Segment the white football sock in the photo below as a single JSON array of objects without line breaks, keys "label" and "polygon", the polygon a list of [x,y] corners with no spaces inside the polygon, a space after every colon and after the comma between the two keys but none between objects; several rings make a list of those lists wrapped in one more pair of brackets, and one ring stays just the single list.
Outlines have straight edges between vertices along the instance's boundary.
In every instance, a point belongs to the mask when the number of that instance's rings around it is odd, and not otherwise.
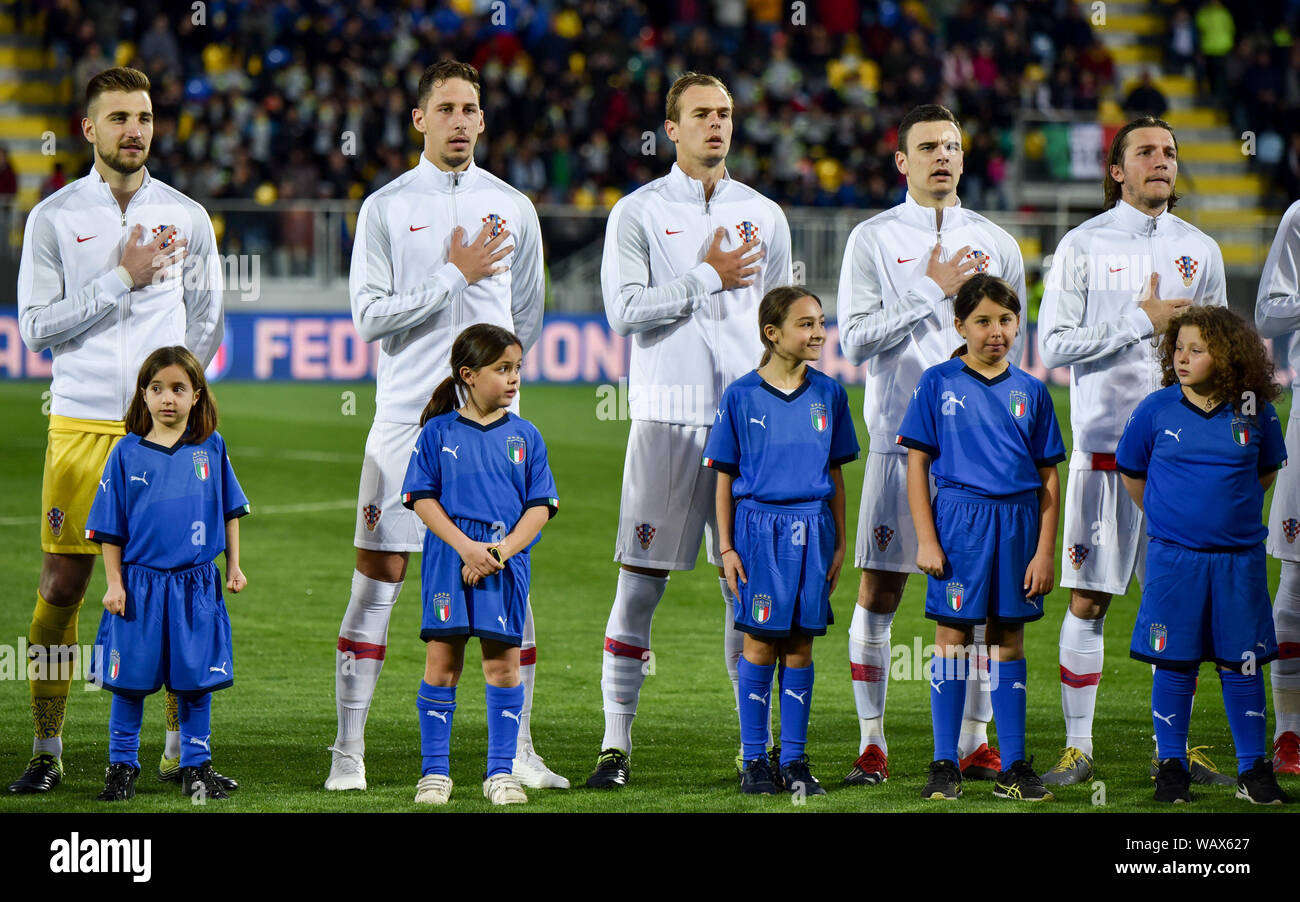
[{"label": "white football sock", "polygon": [[369,708],[386,653],[387,633],[391,612],[403,585],[402,581],[391,583],[372,579],[354,570],[350,600],[340,627],[338,647],[336,653],[336,703],[338,729],[334,746],[340,750],[356,754],[364,754],[364,730]]},{"label": "white football sock", "polygon": [[987,726],[992,717],[992,709],[989,676],[989,650],[986,645],[986,623],[981,623],[973,627],[973,640],[974,652],[971,660],[970,677],[966,690],[964,710],[958,748],[960,758],[965,758],[987,742]]},{"label": "white football sock", "polygon": [[1093,621],[1080,618],[1067,609],[1060,631],[1060,670],[1062,706],[1066,724],[1066,745],[1080,750],[1089,757],[1093,756],[1092,730],[1098,686],[1104,662],[1104,616]]},{"label": "white football sock", "polygon": [[516,757],[520,752],[532,748],[532,741],[530,729],[530,720],[534,689],[536,654],[535,632],[530,594],[526,602],[527,606],[521,641],[519,674],[524,691],[524,700],[520,711]]},{"label": "white football sock", "polygon": [[606,627],[601,686],[604,701],[605,731],[601,748],[617,748],[631,754],[631,725],[637,709],[641,687],[651,667],[650,636],[653,614],[666,589],[669,577],[654,577],[620,568],[615,598]]},{"label": "white football sock", "polygon": [[890,662],[889,647],[893,614],[872,613],[860,605],[855,605],[849,632],[849,650],[854,698],[860,729],[859,756],[872,744],[879,746],[884,754],[888,752],[883,730],[883,718],[886,700]]},{"label": "white football sock", "polygon": [[1270,664],[1270,678],[1276,722],[1275,739],[1285,732],[1300,734],[1300,563],[1282,562],[1279,586],[1273,609],[1274,622],[1280,657]]}]

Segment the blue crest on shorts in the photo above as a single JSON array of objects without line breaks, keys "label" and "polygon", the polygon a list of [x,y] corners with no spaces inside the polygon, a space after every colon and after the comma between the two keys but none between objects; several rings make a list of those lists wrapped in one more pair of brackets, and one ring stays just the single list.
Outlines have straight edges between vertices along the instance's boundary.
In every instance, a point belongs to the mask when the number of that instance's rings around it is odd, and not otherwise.
[{"label": "blue crest on shorts", "polygon": [[1163,624],[1153,623],[1150,628],[1149,637],[1149,646],[1153,652],[1159,653],[1164,651],[1167,645],[1167,629]]}]

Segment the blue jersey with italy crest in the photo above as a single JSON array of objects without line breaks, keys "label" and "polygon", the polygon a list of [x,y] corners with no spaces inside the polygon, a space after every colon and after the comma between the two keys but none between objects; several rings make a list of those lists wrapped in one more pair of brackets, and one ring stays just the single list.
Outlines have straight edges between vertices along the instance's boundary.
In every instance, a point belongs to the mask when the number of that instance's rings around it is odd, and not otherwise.
[{"label": "blue jersey with italy crest", "polygon": [[1150,393],[1135,409],[1126,426],[1116,452],[1117,469],[1134,479],[1146,479],[1143,502],[1149,536],[1195,550],[1238,549],[1256,545],[1268,536],[1262,517],[1264,492],[1259,477],[1284,465],[1287,459],[1283,434],[1274,406],[1264,401],[1256,415],[1243,414],[1225,402],[1206,412],[1187,400],[1178,384]]},{"label": "blue jersey with italy crest", "polygon": [[732,383],[725,392],[705,448],[703,464],[735,476],[732,488],[735,500],[750,498],[760,503],[787,504],[833,499],[836,490],[828,470],[856,459],[859,449],[845,391],[835,380],[807,366],[803,383],[789,395],[774,387],[753,371]]},{"label": "blue jersey with italy crest", "polygon": [[[402,503],[411,510],[420,498],[436,498],[451,518],[503,525],[502,538],[513,528],[527,508],[544,505],[553,517],[558,508],[558,492],[547,461],[547,450],[539,431],[528,421],[508,412],[485,426],[452,411],[431,418],[420,431],[403,484]],[[432,543],[441,541],[430,530],[424,537],[426,552]]]},{"label": "blue jersey with italy crest", "polygon": [[1048,390],[1042,382],[1012,364],[992,380],[981,375],[956,357],[923,372],[899,429],[897,443],[927,453],[931,458],[930,472],[938,488],[955,487],[989,497],[1011,496],[1043,487],[1038,468],[1056,465],[1065,459],[1065,449]]},{"label": "blue jersey with italy crest", "polygon": [[150,441],[130,432],[117,443],[110,454],[87,522],[86,539],[123,547],[123,563],[133,563],[164,570],[176,570],[210,562],[225,550],[225,522],[250,512],[250,506],[234,474],[222,436],[215,431],[205,441],[194,444],[182,442],[170,448]]}]

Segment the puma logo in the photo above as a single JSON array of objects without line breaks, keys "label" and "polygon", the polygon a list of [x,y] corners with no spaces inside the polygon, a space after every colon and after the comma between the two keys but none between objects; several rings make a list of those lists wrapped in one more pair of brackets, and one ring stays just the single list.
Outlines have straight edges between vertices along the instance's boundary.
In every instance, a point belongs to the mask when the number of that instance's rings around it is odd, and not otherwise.
[{"label": "puma logo", "polygon": [[211,666],[208,668],[209,672],[215,672],[220,673],[223,675],[228,676],[226,669],[226,662],[223,661],[222,665],[219,667],[213,667]]},{"label": "puma logo", "polygon": [[447,716],[449,712],[431,710],[427,710],[426,715],[437,718],[438,719],[445,724],[447,723]]},{"label": "puma logo", "polygon": [[1253,711],[1247,710],[1244,715],[1251,717],[1258,717],[1264,720],[1265,716],[1265,710],[1257,711]]},{"label": "puma logo", "polygon": [[441,447],[442,452],[450,453],[454,459],[458,460],[458,454],[459,444],[454,449],[443,446]]},{"label": "puma logo", "polygon": [[202,748],[206,751],[210,751],[209,743],[207,739],[200,739],[202,738],[191,736],[188,740],[190,744],[193,744]]},{"label": "puma logo", "polygon": [[937,693],[941,694],[943,681],[936,682],[932,680],[930,683],[931,688]]},{"label": "puma logo", "polygon": [[99,484],[101,491],[106,493],[108,490],[108,486],[111,480],[111,478],[107,479],[101,480],[100,479]]},{"label": "puma logo", "polygon": [[149,484],[147,480],[147,471],[140,476],[131,475],[129,478],[129,482],[139,481],[148,486]]},{"label": "puma logo", "polygon": [[1172,726],[1172,720],[1177,714],[1171,714],[1167,716],[1162,715],[1153,709],[1153,716],[1158,719],[1166,723],[1167,725]]},{"label": "puma logo", "polygon": [[748,700],[756,701],[763,705],[767,705],[767,698],[751,692],[748,696]]},{"label": "puma logo", "polygon": [[518,724],[520,720],[520,713],[514,712],[507,710],[502,710],[502,716],[513,720]]},{"label": "puma logo", "polygon": [[498,614],[497,620],[502,626],[503,630],[507,630],[508,626],[504,617]]},{"label": "puma logo", "polygon": [[807,694],[807,689],[802,693],[796,693],[789,689],[785,689],[784,694],[792,697],[799,701],[802,704],[806,704],[805,698]]},{"label": "puma logo", "polygon": [[1172,437],[1181,444],[1180,434],[1182,430],[1180,429],[1176,432],[1166,429],[1164,430],[1164,434],[1168,435]]},{"label": "puma logo", "polygon": [[1019,689],[1027,692],[1027,688],[1025,684],[1018,681],[1014,681],[1011,689]]},{"label": "puma logo", "polygon": [[764,415],[761,419],[757,419],[750,417],[749,420],[750,423],[754,423],[759,425],[766,430],[765,420],[767,415]]}]

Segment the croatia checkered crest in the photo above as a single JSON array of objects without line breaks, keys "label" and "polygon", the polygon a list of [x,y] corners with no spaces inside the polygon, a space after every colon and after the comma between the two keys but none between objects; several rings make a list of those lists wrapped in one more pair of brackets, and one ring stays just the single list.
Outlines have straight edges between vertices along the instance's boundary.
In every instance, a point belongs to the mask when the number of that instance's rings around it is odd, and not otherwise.
[{"label": "croatia checkered crest", "polygon": [[63,511],[57,507],[53,507],[46,513],[46,519],[49,526],[54,537],[59,537],[65,520],[65,515]]},{"label": "croatia checkered crest", "polygon": [[382,509],[373,504],[367,504],[362,509],[363,518],[367,529],[373,532],[382,514]]},{"label": "croatia checkered crest", "polygon": [[1288,543],[1293,543],[1298,534],[1300,536],[1300,520],[1293,518],[1287,518],[1282,522],[1283,531]]},{"label": "croatia checkered crest", "polygon": [[489,227],[489,236],[494,238],[499,235],[506,225],[506,220],[497,214],[493,213],[482,218],[482,222]]},{"label": "croatia checkered crest", "polygon": [[1074,544],[1067,549],[1067,555],[1073,569],[1078,571],[1086,560],[1090,550],[1088,546],[1081,544]]},{"label": "croatia checkered crest", "polygon": [[968,252],[965,258],[966,261],[972,261],[976,263],[974,273],[984,273],[988,270],[990,258],[987,254],[980,250],[976,249]]},{"label": "croatia checkered crest", "polygon": [[634,533],[643,550],[648,549],[653,540],[656,530],[649,522],[635,525]]},{"label": "croatia checkered crest", "polygon": [[893,538],[895,531],[886,525],[882,524],[875,527],[873,531],[873,536],[878,549],[882,552],[886,550]]},{"label": "croatia checkered crest", "polygon": [[746,243],[750,242],[758,238],[759,232],[759,228],[751,222],[746,220],[736,225],[736,229],[742,241]]},{"label": "croatia checkered crest", "polygon": [[1177,270],[1182,277],[1184,286],[1190,286],[1198,269],[1198,261],[1192,258],[1188,255],[1182,255],[1174,260],[1175,265]]}]

